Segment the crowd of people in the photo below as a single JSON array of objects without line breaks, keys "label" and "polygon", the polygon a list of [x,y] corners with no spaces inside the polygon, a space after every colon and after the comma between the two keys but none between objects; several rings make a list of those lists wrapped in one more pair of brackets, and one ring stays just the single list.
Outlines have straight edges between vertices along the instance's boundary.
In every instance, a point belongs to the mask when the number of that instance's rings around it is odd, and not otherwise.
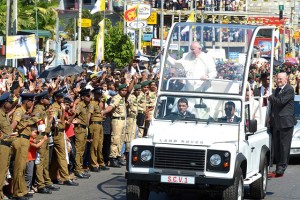
[{"label": "crowd of people", "polygon": [[[164,2],[164,8],[170,10],[190,10],[191,6],[193,7],[191,8],[197,8],[197,10],[202,10],[213,11],[211,10],[218,11],[243,11],[244,9],[245,2],[242,0],[199,0],[195,1],[183,0],[179,0],[175,1],[171,0],[168,0]],[[153,1],[152,7],[156,8],[161,8],[160,1]]]},{"label": "crowd of people", "polygon": [[84,71],[77,75],[45,79],[39,78],[39,72],[36,68],[36,62],[29,68],[4,68],[0,70],[1,77],[0,98],[0,134],[1,138],[0,149],[0,177],[1,199],[8,197],[24,200],[32,197],[34,192],[49,194],[61,188],[54,184],[74,186],[78,186],[77,178],[87,179],[91,175],[90,171],[95,172],[105,171],[112,167],[120,167],[126,165],[126,156],[130,149],[130,140],[147,135],[156,96],[159,74],[152,73],[143,66],[139,66],[140,61],[134,58],[127,68],[121,71],[114,70],[110,64],[103,63],[98,67],[90,62],[85,64]]}]

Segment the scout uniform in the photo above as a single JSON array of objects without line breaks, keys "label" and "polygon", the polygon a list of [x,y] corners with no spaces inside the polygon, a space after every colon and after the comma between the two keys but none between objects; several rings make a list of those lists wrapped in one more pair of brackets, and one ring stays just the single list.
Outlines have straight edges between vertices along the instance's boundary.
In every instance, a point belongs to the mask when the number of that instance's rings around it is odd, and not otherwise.
[{"label": "scout uniform", "polygon": [[290,84],[294,89],[294,92],[297,84],[297,82],[296,78],[297,78],[296,74],[294,74],[296,70],[297,69],[293,68],[291,69],[293,73],[292,73],[288,75],[288,79]]},{"label": "scout uniform", "polygon": [[[36,181],[39,194],[40,193],[50,193],[48,189],[55,190],[59,190],[59,187],[54,186],[50,178],[49,173],[49,138],[48,138],[37,151],[39,153],[40,157],[40,161],[36,166]],[[37,118],[38,122],[39,125],[43,125],[45,126],[45,130],[37,135],[37,140],[42,140],[45,135],[49,136],[50,132],[51,125],[48,116],[48,108],[39,101],[43,99],[48,99],[50,102],[50,98],[48,90],[45,91],[38,94],[37,94],[35,98],[38,102],[35,106],[33,111],[33,115]]]},{"label": "scout uniform", "polygon": [[[137,127],[136,120],[138,112],[138,105],[137,96],[133,95],[135,94],[130,94],[127,101],[128,103],[128,114],[126,124],[126,133],[125,140],[126,148],[125,152],[127,152],[127,154],[130,150],[130,142],[134,139],[136,138],[136,131]],[[141,85],[137,84],[135,85],[134,86],[134,90],[138,90],[141,89]]]},{"label": "scout uniform", "polygon": [[91,136],[92,141],[90,151],[90,161],[92,169],[91,170],[95,172],[97,172],[101,169],[103,170],[107,169],[104,162],[103,157],[102,151],[104,134],[103,129],[102,123],[103,121],[103,117],[101,113],[100,102],[101,104],[100,97],[101,99],[102,93],[102,88],[96,88],[91,91],[93,92],[96,97],[96,94],[99,98],[99,99],[95,99],[90,102],[88,112],[89,112],[91,116],[90,121],[91,122],[89,128]]},{"label": "scout uniform", "polygon": [[[139,138],[143,137],[144,133],[145,114],[146,112],[147,104],[146,100],[146,96],[142,91],[141,94],[137,97],[138,105],[138,114],[137,118],[138,132],[138,136]],[[149,85],[149,81],[145,81],[141,83],[141,87],[144,87]]]},{"label": "scout uniform", "polygon": [[[30,126],[35,123],[30,115],[28,115],[26,108],[22,105],[16,109],[13,115],[12,122],[17,122],[15,130],[19,134],[15,141],[12,144],[12,149],[15,156],[15,159],[13,173],[13,197],[18,199],[18,198],[22,199],[23,198],[29,197],[33,196],[28,193],[27,187],[25,179],[25,172],[28,155],[28,151],[30,146],[29,139],[30,139],[31,131]],[[19,95],[22,97],[22,103],[25,101],[33,101],[35,94],[25,93]]]},{"label": "scout uniform", "polygon": [[146,109],[147,113],[146,111],[145,121],[144,132],[143,136],[146,136],[150,125],[150,122],[152,118],[153,112],[153,108],[155,104],[156,97],[156,93],[154,92],[149,91],[147,95],[146,93]]},{"label": "scout uniform", "polygon": [[[119,167],[118,163],[117,165],[116,163],[116,159],[120,159],[121,155],[122,146],[124,142],[124,135],[125,135],[124,131],[126,123],[126,110],[125,97],[123,97],[119,94],[115,95],[117,96],[114,96],[110,104],[113,108],[112,117],[112,126],[111,141],[110,152],[111,166],[114,166]],[[127,87],[127,86],[128,85],[124,84],[118,87],[119,91]]]},{"label": "scout uniform", "polygon": [[[85,151],[87,135],[88,135],[88,111],[89,105],[88,105],[82,100],[76,105],[75,112],[79,123],[75,124],[74,133],[75,131],[75,147],[76,151],[75,162],[76,160],[75,169],[75,174],[80,178],[88,178],[90,177],[85,175],[87,174],[84,174],[83,165],[83,156]],[[84,89],[80,91],[80,96],[82,97],[86,96],[90,96],[90,89]]]},{"label": "scout uniform", "polygon": [[[56,157],[52,159],[52,161],[50,170],[50,174],[52,178],[53,179],[57,179],[57,171],[59,172],[60,178],[60,183],[65,185],[78,186],[79,184],[70,180],[68,169],[67,156],[66,152],[65,139],[65,125],[64,121],[58,121],[60,118],[61,120],[64,115],[63,110],[58,102],[59,101],[57,101],[52,104],[54,119],[53,121],[55,125],[52,127],[53,129],[54,156]],[[57,98],[57,99],[64,98],[63,89],[62,89],[55,92],[54,92],[53,96]]]},{"label": "scout uniform", "polygon": [[[7,114],[5,113],[3,109],[0,109],[0,122],[1,120],[0,127],[0,199],[3,199],[3,194],[2,190],[5,182],[7,173],[8,171],[10,160],[11,144],[15,139],[16,138],[10,137],[10,134],[14,132],[13,131],[10,125]],[[3,107],[6,102],[12,103],[12,98],[10,98],[10,92],[5,92],[0,98],[0,102],[1,108]]]}]

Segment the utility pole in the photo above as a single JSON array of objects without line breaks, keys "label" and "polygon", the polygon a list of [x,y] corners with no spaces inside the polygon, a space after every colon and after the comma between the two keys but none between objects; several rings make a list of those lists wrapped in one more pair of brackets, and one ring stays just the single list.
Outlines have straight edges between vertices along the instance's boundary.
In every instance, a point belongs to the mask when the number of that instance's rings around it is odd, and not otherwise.
[{"label": "utility pole", "polygon": [[79,7],[78,11],[79,9],[78,24],[78,46],[77,59],[77,63],[80,67],[81,65],[81,33],[82,27],[81,29],[82,15],[82,0],[80,0],[78,1],[79,5]]},{"label": "utility pole", "polygon": [[[17,26],[18,22],[17,24],[17,18],[18,14],[17,11],[18,13],[17,4],[18,1],[16,0],[14,1],[13,2],[13,35],[17,35]],[[17,62],[16,64],[17,59],[13,59],[12,62],[12,67],[17,67]]]},{"label": "utility pole", "polygon": [[[6,12],[6,39],[7,37],[7,36],[11,35],[11,0],[6,0],[7,9]],[[10,60],[6,60],[6,65],[10,65],[11,64]]]},{"label": "utility pole", "polygon": [[293,51],[291,52],[292,54],[293,59],[295,56],[295,47],[294,43],[295,44],[293,40],[293,35],[291,35],[292,31],[293,29],[294,31],[294,25],[293,23],[295,7],[295,0],[293,0],[293,5],[291,7],[290,23],[290,36],[289,41],[290,39],[289,43],[290,41],[290,49]]}]

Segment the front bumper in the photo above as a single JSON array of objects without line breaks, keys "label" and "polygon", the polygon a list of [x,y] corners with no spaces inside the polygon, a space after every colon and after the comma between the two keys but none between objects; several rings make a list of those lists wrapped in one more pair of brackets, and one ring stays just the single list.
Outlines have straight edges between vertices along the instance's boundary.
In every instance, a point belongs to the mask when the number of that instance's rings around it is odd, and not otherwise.
[{"label": "front bumper", "polygon": [[[208,177],[199,176],[195,177],[195,185],[207,185],[224,186],[228,186],[233,185],[234,181],[234,179],[226,179],[214,178]],[[161,174],[142,174],[126,172],[125,174],[125,178],[129,180],[140,181],[152,183],[161,183]],[[164,184],[163,182],[162,184]]]}]

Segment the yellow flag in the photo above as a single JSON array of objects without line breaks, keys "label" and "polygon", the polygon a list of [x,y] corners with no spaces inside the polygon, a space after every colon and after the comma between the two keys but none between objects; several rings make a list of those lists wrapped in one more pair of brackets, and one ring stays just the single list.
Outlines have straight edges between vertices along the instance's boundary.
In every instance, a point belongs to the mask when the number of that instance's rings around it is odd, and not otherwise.
[{"label": "yellow flag", "polygon": [[195,18],[195,14],[194,11],[192,11],[187,20],[187,22],[196,22]]},{"label": "yellow flag", "polygon": [[104,18],[99,24],[99,32],[97,36],[96,45],[96,49],[95,62],[96,64],[100,62],[102,61],[100,60],[104,60],[104,27],[105,29],[104,22]]}]

